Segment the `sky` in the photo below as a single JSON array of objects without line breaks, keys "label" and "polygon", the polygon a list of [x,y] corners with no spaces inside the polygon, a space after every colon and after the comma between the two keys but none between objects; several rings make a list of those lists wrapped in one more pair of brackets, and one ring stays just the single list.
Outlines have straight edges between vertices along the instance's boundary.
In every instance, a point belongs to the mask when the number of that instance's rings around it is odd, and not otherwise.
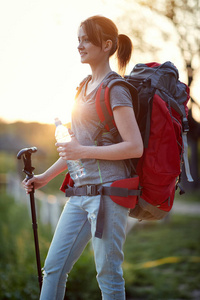
[{"label": "sky", "polygon": [[112,18],[117,14],[117,8],[113,10],[113,3],[117,4],[118,0],[102,0],[98,1],[92,0],[75,0],[71,1],[63,0],[7,0],[0,3],[0,101],[1,105],[0,114],[0,118],[10,122],[19,120],[28,121],[37,121],[43,123],[53,123],[56,116],[60,117],[66,124],[70,119],[70,112],[76,89],[77,86],[82,79],[90,73],[88,66],[81,65],[79,55],[77,49],[78,42],[77,37],[77,30],[81,21],[92,15],[99,14]]},{"label": "sky", "polygon": [[77,37],[77,30],[81,21],[92,15],[99,14],[103,15],[114,20],[118,16],[121,14],[123,0],[74,0],[70,1],[66,0],[5,0],[0,2],[0,102],[1,106],[0,113],[0,118],[8,122],[12,122],[20,120],[25,121],[35,121],[43,123],[53,123],[55,117],[60,117],[64,124],[70,121],[70,113],[72,106],[76,88],[80,81],[90,73],[89,67],[80,63],[80,58],[77,49],[78,42]]}]

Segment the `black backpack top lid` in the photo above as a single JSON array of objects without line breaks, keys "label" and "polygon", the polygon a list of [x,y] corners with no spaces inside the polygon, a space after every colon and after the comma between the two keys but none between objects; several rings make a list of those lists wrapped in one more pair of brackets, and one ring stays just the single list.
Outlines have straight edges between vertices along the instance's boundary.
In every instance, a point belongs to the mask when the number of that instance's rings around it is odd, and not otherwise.
[{"label": "black backpack top lid", "polygon": [[151,82],[151,86],[157,89],[165,91],[168,95],[169,93],[176,99],[177,99],[180,104],[184,103],[187,99],[188,95],[185,90],[185,87],[182,82],[179,81],[179,74],[178,70],[174,65],[172,62],[168,61],[160,65],[156,63],[144,64],[138,64],[134,67],[129,76],[130,77],[134,79],[135,77],[139,81],[143,83],[149,81]]}]

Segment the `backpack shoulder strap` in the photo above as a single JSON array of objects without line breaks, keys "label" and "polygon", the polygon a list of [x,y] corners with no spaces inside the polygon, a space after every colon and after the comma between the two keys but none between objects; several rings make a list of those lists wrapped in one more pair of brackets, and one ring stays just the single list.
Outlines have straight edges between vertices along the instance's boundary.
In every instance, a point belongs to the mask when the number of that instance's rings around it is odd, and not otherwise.
[{"label": "backpack shoulder strap", "polygon": [[110,105],[110,92],[113,86],[118,85],[122,85],[128,87],[129,91],[130,91],[133,103],[133,105],[135,112],[139,113],[139,105],[137,89],[120,76],[117,76],[113,78],[112,77],[105,82],[102,83],[97,92],[96,99],[96,110],[100,120],[99,125],[93,136],[93,139],[96,140],[98,136],[102,131],[104,129],[107,131],[111,132],[112,135],[117,135],[118,131],[114,120],[113,113],[113,112]]},{"label": "backpack shoulder strap", "polygon": [[76,89],[77,92],[76,93],[75,98],[76,100],[79,95],[83,87],[87,80],[88,81],[91,77],[91,75],[89,75],[83,79],[80,83],[78,87]]}]

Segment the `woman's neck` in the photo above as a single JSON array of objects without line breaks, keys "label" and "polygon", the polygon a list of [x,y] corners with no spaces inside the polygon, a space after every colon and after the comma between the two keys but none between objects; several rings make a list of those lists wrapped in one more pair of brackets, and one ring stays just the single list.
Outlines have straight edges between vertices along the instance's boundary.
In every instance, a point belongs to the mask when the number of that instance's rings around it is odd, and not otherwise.
[{"label": "woman's neck", "polygon": [[93,67],[91,65],[92,75],[91,80],[88,82],[85,93],[86,93],[86,95],[90,94],[102,81],[105,77],[106,75],[112,71],[109,64],[104,65],[103,64]]},{"label": "woman's neck", "polygon": [[110,67],[109,63],[105,64],[102,63],[97,66],[91,66],[92,74],[92,79],[91,77],[90,85],[92,85],[96,83],[99,84],[108,73],[112,71]]}]

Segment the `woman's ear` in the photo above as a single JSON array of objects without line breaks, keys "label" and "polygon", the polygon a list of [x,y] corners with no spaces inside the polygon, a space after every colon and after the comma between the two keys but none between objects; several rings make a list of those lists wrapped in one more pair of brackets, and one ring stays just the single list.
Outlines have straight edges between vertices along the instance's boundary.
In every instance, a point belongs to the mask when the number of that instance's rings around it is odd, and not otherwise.
[{"label": "woman's ear", "polygon": [[104,51],[107,52],[111,50],[112,46],[112,44],[113,44],[111,40],[106,40],[104,43]]}]

